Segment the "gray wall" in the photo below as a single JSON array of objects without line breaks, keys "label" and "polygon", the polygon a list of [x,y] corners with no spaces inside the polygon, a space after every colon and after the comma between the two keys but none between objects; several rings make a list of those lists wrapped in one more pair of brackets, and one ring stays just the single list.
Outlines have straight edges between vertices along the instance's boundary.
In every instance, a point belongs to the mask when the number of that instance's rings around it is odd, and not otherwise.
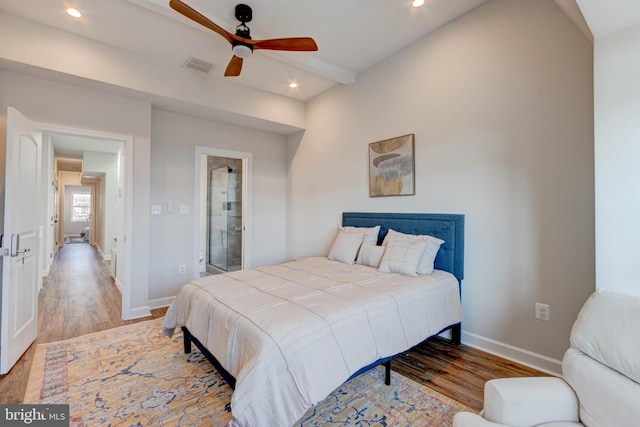
[{"label": "gray wall", "polygon": [[[306,133],[289,138],[289,255],[327,254],[343,211],[445,212],[466,214],[466,272],[462,291],[464,311],[463,339],[469,343],[558,372],[559,360],[568,346],[569,331],[580,306],[594,289],[594,214],[592,45],[551,0],[529,1],[493,0],[362,73],[355,85],[338,87],[308,103]],[[415,133],[416,196],[368,198],[368,143],[409,133]],[[551,323],[534,319],[534,302],[551,304]]]},{"label": "gray wall", "polygon": [[[196,242],[195,237],[194,208],[195,150],[196,146],[251,153],[253,157],[253,167],[250,172],[252,187],[252,209],[249,213],[251,222],[252,266],[260,266],[284,261],[286,248],[285,230],[286,212],[286,150],[285,137],[264,132],[162,111],[154,110],[152,124],[151,179],[151,203],[163,206],[163,215],[151,215],[151,245],[150,298],[153,306],[160,305],[175,295],[181,284],[198,273],[193,271],[193,255]],[[192,215],[180,215],[177,211],[180,204],[189,204]],[[166,201],[172,201],[175,207],[173,214],[165,214]],[[187,275],[178,275],[179,264],[187,264]]]}]

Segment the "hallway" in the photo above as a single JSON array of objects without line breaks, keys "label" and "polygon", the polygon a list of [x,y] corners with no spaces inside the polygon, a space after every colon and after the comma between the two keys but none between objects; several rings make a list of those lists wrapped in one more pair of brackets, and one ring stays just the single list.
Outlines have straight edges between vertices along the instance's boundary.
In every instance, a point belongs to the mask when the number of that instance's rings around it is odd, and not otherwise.
[{"label": "hallway", "polygon": [[125,324],[121,319],[121,296],[110,274],[110,265],[108,261],[103,261],[95,248],[86,243],[71,243],[63,246],[58,252],[49,274],[44,280],[43,288],[39,295],[39,315],[38,342],[42,343],[71,338]]},{"label": "hallway", "polygon": [[29,371],[37,343],[45,343],[73,338],[82,335],[163,316],[167,308],[152,310],[152,316],[123,322],[121,315],[121,296],[110,274],[110,265],[108,261],[103,261],[96,249],[87,243],[73,243],[64,245],[58,252],[49,274],[43,281],[43,287],[40,291],[38,305],[38,335],[36,340],[6,376],[0,378],[0,403],[21,403],[27,386]]}]

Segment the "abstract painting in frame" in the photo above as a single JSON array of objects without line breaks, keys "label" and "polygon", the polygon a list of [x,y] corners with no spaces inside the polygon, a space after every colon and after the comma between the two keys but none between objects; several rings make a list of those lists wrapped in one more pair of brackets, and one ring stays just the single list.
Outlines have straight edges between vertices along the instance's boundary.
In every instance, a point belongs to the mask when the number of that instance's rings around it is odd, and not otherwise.
[{"label": "abstract painting in frame", "polygon": [[369,189],[370,197],[415,195],[415,171],[414,148],[414,133],[376,142],[369,143]]}]

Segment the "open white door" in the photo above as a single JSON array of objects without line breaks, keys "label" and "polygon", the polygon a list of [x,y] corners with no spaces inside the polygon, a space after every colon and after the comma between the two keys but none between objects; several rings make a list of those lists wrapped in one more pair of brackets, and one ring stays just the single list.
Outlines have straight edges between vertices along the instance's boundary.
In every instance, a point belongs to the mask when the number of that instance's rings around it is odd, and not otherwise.
[{"label": "open white door", "polygon": [[39,250],[39,182],[42,134],[35,131],[29,120],[14,108],[8,106],[7,115],[6,166],[5,175],[5,201],[4,224],[2,244],[2,300],[0,324],[0,374],[6,374],[36,338],[38,318],[38,284],[39,266],[38,262]]}]

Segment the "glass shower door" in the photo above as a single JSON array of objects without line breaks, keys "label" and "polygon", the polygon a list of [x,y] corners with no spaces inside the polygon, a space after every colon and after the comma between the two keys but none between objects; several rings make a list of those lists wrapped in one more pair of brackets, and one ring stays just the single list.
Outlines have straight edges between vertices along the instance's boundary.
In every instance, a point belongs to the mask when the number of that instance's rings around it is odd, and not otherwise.
[{"label": "glass shower door", "polygon": [[242,183],[241,162],[236,160],[239,164],[233,164],[234,159],[225,159],[229,162],[224,166],[214,165],[208,171],[208,186],[207,256],[207,272],[215,274],[221,272],[238,270],[242,268],[242,211],[241,207],[242,193]]},{"label": "glass shower door", "polygon": [[228,176],[227,167],[221,167],[214,170],[209,170],[208,175],[209,198],[208,253],[208,264],[212,266],[226,271],[228,262],[227,250],[228,246],[228,222],[227,211],[228,213],[227,186]]}]

